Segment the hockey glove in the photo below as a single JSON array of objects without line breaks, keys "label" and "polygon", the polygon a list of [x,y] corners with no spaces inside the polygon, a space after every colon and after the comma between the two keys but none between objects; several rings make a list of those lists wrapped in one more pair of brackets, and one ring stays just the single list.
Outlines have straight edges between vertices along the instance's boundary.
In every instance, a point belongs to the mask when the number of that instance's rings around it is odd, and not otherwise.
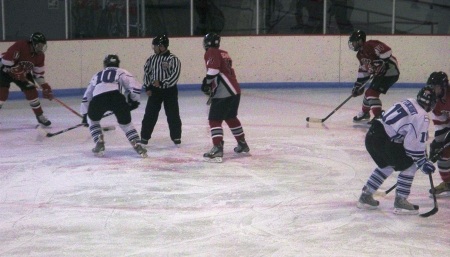
[{"label": "hockey glove", "polygon": [[13,80],[16,80],[26,82],[27,80],[26,73],[22,66],[14,66],[16,67],[11,67],[7,73],[8,73]]},{"label": "hockey glove", "polygon": [[441,155],[439,152],[444,145],[444,143],[442,142],[438,142],[435,140],[433,140],[430,145],[430,161],[435,162],[439,159],[440,159]]},{"label": "hockey glove", "polygon": [[138,101],[130,101],[128,104],[130,108],[130,111],[132,111],[138,108],[140,104],[140,102]]},{"label": "hockey glove", "polygon": [[82,118],[82,122],[80,123],[84,124],[84,127],[88,127],[89,125],[87,119],[87,114],[84,114]]},{"label": "hockey glove", "polygon": [[369,73],[373,74],[375,76],[382,76],[386,73],[387,63],[380,59],[379,60],[375,60],[374,59],[373,64],[369,70]]},{"label": "hockey glove", "polygon": [[205,95],[210,96],[211,94],[211,84],[207,84],[207,78],[205,77],[202,82],[201,89],[201,90]]},{"label": "hockey glove", "polygon": [[41,85],[43,96],[43,98],[51,100],[54,98],[52,90],[49,84],[47,83],[45,83]]},{"label": "hockey glove", "polygon": [[364,87],[363,83],[359,82],[355,82],[355,83],[352,90],[352,96],[355,97],[362,95],[364,92]]},{"label": "hockey glove", "polygon": [[435,167],[432,162],[427,160],[428,161],[425,161],[423,165],[420,168],[422,172],[428,175],[429,174],[430,174],[434,173],[435,169]]}]

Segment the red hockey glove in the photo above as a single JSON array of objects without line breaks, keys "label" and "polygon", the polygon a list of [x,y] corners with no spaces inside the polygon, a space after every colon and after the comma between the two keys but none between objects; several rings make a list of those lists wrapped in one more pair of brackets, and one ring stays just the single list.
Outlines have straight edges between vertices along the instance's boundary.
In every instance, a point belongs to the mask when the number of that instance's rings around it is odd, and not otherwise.
[{"label": "red hockey glove", "polygon": [[42,90],[43,94],[43,98],[51,100],[54,98],[52,90],[49,84],[47,83],[45,83],[41,85]]},{"label": "red hockey glove", "polygon": [[11,67],[11,68],[8,72],[8,73],[14,81],[15,80],[26,82],[27,80],[26,73],[22,66],[14,66],[16,67]]},{"label": "red hockey glove", "polygon": [[365,89],[363,85],[363,83],[359,82],[355,82],[355,83],[352,90],[352,96],[355,97],[362,95],[364,93],[364,89]]}]

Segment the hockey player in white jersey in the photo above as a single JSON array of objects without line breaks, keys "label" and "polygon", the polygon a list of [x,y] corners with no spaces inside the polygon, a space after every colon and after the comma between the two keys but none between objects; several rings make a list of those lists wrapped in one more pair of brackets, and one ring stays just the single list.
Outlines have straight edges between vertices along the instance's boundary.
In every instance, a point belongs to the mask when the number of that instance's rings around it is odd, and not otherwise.
[{"label": "hockey player in white jersey", "polygon": [[394,171],[400,171],[397,180],[396,195],[394,205],[394,214],[418,214],[419,206],[411,204],[407,199],[410,193],[411,186],[417,169],[419,169],[426,174],[430,174],[434,172],[435,168],[432,162],[427,159],[426,150],[426,142],[428,138],[428,131],[430,120],[428,114],[436,105],[436,97],[435,93],[431,87],[424,87],[418,93],[416,99],[409,99],[396,103],[382,115],[382,119],[374,121],[369,130],[366,136],[365,142],[366,148],[377,166],[362,189],[362,193],[357,203],[357,207],[363,209],[376,209],[380,203],[373,198],[373,194]]},{"label": "hockey player in white jersey", "polygon": [[134,126],[131,122],[131,111],[137,108],[140,103],[140,93],[142,85],[137,82],[133,75],[126,70],[119,67],[120,61],[117,55],[110,55],[105,56],[104,63],[104,69],[93,76],[83,97],[81,105],[81,112],[83,115],[83,119],[82,123],[89,124],[89,129],[92,137],[96,145],[92,150],[95,155],[102,156],[105,150],[105,142],[100,123],[100,121],[107,111],[112,111],[116,117],[120,127],[136,152],[143,157],[147,157],[147,150],[140,145],[140,138]]}]

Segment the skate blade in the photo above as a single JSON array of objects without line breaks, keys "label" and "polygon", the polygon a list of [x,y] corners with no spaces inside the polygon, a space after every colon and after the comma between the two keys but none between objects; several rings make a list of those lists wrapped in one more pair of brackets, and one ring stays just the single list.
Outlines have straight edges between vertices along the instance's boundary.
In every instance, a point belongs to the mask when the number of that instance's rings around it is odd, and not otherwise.
[{"label": "skate blade", "polygon": [[222,157],[215,157],[211,158],[207,157],[204,157],[204,159],[206,162],[215,163],[220,163],[224,160],[223,159]]},{"label": "skate blade", "polygon": [[[443,192],[439,194],[435,194],[436,198],[443,198],[450,197],[450,191],[447,191]],[[433,195],[431,194],[428,196],[431,198],[433,198]]]},{"label": "skate blade", "polygon": [[370,210],[374,210],[378,209],[378,206],[374,206],[367,204],[359,202],[357,202],[357,208],[361,209]]},{"label": "skate blade", "polygon": [[97,152],[95,153],[94,151],[94,155],[98,157],[103,157],[104,155],[104,151],[99,151],[101,152]]},{"label": "skate blade", "polygon": [[419,211],[417,210],[409,210],[398,208],[394,208],[393,213],[399,215],[418,215],[419,213]]},{"label": "skate blade", "polygon": [[143,158],[147,158],[148,156],[148,154],[146,153],[140,153],[139,155]]}]

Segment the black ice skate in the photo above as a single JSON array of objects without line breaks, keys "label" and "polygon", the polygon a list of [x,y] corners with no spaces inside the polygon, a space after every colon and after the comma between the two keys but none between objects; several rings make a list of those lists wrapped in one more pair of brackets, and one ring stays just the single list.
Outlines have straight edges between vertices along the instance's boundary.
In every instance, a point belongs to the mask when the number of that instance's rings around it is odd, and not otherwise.
[{"label": "black ice skate", "polygon": [[209,162],[221,163],[222,162],[223,152],[223,140],[220,144],[216,145],[213,146],[211,150],[203,155],[204,159]]},{"label": "black ice skate", "polygon": [[400,196],[396,196],[394,204],[394,211],[393,209],[394,214],[405,215],[417,215],[418,213],[419,207],[418,205],[414,205],[409,202],[408,202],[406,198]]},{"label": "black ice skate", "polygon": [[42,113],[41,115],[37,115],[36,118],[39,124],[42,124],[43,126],[47,126],[46,127],[51,125],[51,121],[49,121]]},{"label": "black ice skate", "polygon": [[147,151],[139,142],[141,141],[137,140],[134,140],[130,142],[133,148],[140,156],[144,158],[148,157],[147,152]]},{"label": "black ice skate", "polygon": [[373,210],[378,208],[379,204],[379,201],[378,201],[373,198],[373,194],[368,191],[366,186],[364,186],[363,189],[362,193],[358,201],[357,206],[358,208],[363,209]]},{"label": "black ice skate", "polygon": [[365,113],[364,112],[360,112],[355,116],[353,118],[353,122],[369,121],[370,119],[370,114],[369,112]]},{"label": "black ice skate", "polygon": [[105,147],[105,143],[103,137],[103,135],[100,135],[98,141],[97,141],[95,146],[92,150],[93,153],[97,156],[102,156],[104,155]]},{"label": "black ice skate", "polygon": [[234,152],[239,153],[247,153],[251,150],[250,149],[247,144],[245,140],[245,139],[243,140],[239,140],[238,142],[238,146],[234,148]]}]

